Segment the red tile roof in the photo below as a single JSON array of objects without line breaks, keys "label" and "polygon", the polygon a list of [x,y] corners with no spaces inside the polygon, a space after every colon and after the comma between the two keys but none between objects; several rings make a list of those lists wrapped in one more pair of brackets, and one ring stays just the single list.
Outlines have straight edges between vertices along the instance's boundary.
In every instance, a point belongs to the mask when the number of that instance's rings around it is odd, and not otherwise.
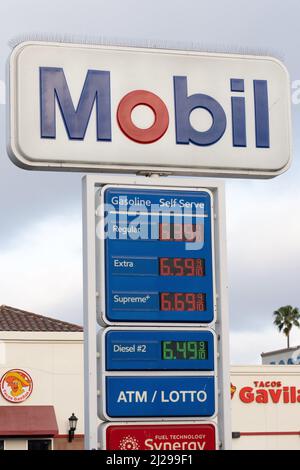
[{"label": "red tile roof", "polygon": [[19,309],[4,305],[0,305],[0,331],[28,331],[61,332],[82,332],[83,328],[78,325],[59,320],[36,314]]}]

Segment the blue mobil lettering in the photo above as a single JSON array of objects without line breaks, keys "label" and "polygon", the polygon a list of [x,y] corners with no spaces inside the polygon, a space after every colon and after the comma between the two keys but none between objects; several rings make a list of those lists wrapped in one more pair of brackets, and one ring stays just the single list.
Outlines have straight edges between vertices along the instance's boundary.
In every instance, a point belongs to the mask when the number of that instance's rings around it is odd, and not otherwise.
[{"label": "blue mobil lettering", "polygon": [[[77,106],[74,104],[63,68],[55,67],[40,67],[40,104],[41,138],[46,139],[56,139],[56,102],[64,123],[67,134],[70,140],[84,140],[93,108],[96,107],[96,141],[112,142],[111,77],[110,71],[96,70],[88,70],[85,79]],[[200,92],[189,96],[188,89],[188,76],[173,76],[170,80],[170,86],[173,77],[175,117],[175,134],[174,139],[178,145],[184,145],[211,146],[220,140],[226,131],[228,118],[225,113],[223,106],[213,97]],[[116,112],[116,118],[120,129],[127,138],[140,144],[150,144],[163,138],[169,127],[169,112],[165,103],[159,96],[148,90],[135,90],[128,93],[120,100]],[[232,78],[228,84],[228,93],[232,92],[235,96],[229,96],[231,100],[231,112],[232,146],[237,147],[247,147],[245,84],[243,78]],[[270,148],[268,85],[267,80],[253,80],[252,86],[253,104],[255,112],[254,120],[255,134],[255,147],[260,148]],[[145,129],[136,127],[131,116],[133,109],[141,104],[152,108],[155,119],[153,125]],[[204,109],[209,113],[212,119],[211,127],[205,131],[195,130],[190,121],[190,115],[194,109]]]},{"label": "blue mobil lettering", "polygon": [[202,417],[213,416],[215,412],[215,379],[211,376],[206,377],[202,376],[169,376],[165,377],[159,376],[108,376],[106,379],[106,393],[107,415],[111,417],[158,417],[171,416]]}]

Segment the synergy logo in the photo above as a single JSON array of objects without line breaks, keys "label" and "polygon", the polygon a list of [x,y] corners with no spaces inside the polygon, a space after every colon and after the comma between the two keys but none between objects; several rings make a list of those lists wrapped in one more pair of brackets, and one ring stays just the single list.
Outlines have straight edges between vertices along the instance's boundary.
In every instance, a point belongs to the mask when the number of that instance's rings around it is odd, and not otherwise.
[{"label": "synergy logo", "polygon": [[[77,106],[74,105],[63,68],[53,67],[40,67],[40,107],[41,139],[56,139],[56,116],[55,109],[57,101],[69,140],[84,140],[93,107],[96,106],[96,141],[112,142],[111,79],[111,72],[101,70],[88,70],[85,79]],[[188,89],[188,76],[174,76],[170,78],[170,85],[173,80],[173,95],[175,112],[176,144],[184,145],[211,146],[220,140],[224,134],[227,126],[227,119],[223,106],[213,97],[200,92],[189,96]],[[168,130],[170,117],[167,106],[159,96],[148,90],[134,90],[126,94],[120,101],[117,108],[116,117],[119,127],[124,135],[129,139],[140,144],[151,144],[161,139]],[[231,115],[232,143],[234,147],[247,147],[245,86],[243,78],[232,78],[228,84],[228,90],[235,93],[231,98]],[[253,80],[254,119],[256,148],[270,148],[269,118],[268,87],[267,80]],[[135,125],[132,119],[132,113],[135,108],[141,105],[147,106],[154,112],[154,123],[148,128],[140,128]],[[208,130],[201,131],[194,128],[189,120],[192,111],[199,108],[207,111],[211,118],[211,125]]]},{"label": "synergy logo", "polygon": [[138,450],[140,449],[140,445],[138,440],[134,437],[130,435],[128,435],[121,439],[121,440],[119,444],[119,449],[122,450]]}]

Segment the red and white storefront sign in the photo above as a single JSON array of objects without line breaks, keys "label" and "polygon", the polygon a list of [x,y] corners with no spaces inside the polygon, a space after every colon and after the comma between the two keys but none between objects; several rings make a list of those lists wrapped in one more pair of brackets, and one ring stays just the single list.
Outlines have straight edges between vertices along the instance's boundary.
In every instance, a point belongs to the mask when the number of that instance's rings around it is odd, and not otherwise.
[{"label": "red and white storefront sign", "polygon": [[184,423],[164,424],[152,423],[131,425],[119,423],[115,424],[105,424],[101,427],[100,432],[101,448],[108,450],[150,450],[165,451],[176,450],[180,451],[187,450],[191,451],[214,450],[216,449],[216,428],[214,423]]},{"label": "red and white storefront sign", "polygon": [[[263,404],[272,403],[277,404],[300,403],[300,388],[294,385],[285,385],[281,380],[255,380],[246,386],[241,387],[238,394],[241,401],[246,404],[257,403],[265,403]],[[231,384],[231,394],[233,398],[236,389],[235,385]]]},{"label": "red and white storefront sign", "polygon": [[286,366],[264,365],[262,366],[235,366],[231,368],[231,392],[232,426],[234,437],[232,445],[234,450],[243,449],[295,449],[300,450],[300,377],[299,366],[291,365]]}]

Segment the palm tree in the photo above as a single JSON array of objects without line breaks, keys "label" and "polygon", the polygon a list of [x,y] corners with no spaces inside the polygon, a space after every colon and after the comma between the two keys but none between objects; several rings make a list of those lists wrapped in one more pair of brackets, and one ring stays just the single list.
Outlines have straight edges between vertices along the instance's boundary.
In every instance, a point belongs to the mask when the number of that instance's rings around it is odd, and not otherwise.
[{"label": "palm tree", "polygon": [[287,338],[287,348],[290,348],[290,343],[289,338],[292,327],[295,326],[300,327],[300,316],[299,309],[288,305],[289,306],[284,306],[273,312],[274,317],[275,315],[274,323],[278,328],[279,332],[283,331]]}]

